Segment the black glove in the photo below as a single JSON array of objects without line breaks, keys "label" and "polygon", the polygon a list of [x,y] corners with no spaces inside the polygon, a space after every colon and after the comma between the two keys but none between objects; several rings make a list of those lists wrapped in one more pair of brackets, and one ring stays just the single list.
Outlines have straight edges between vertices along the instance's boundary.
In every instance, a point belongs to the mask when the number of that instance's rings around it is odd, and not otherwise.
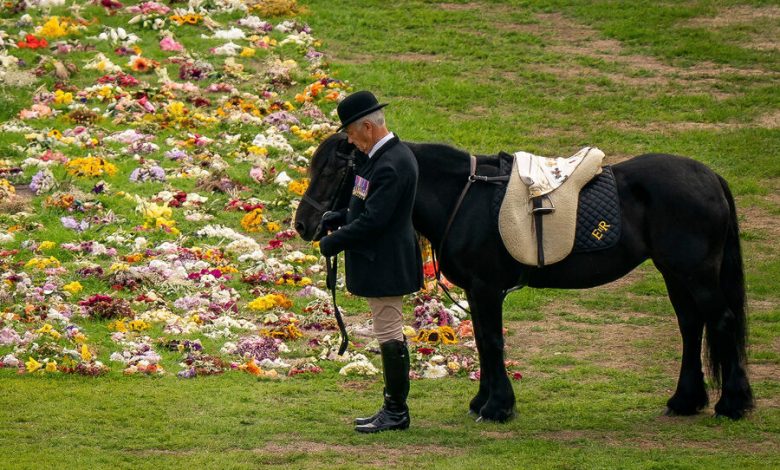
[{"label": "black glove", "polygon": [[334,256],[340,251],[333,245],[335,244],[331,236],[325,236],[320,240],[319,244],[319,248],[322,255],[327,257]]},{"label": "black glove", "polygon": [[335,230],[337,229],[346,222],[346,215],[339,211],[328,211],[323,214],[321,219],[321,223],[323,230]]}]

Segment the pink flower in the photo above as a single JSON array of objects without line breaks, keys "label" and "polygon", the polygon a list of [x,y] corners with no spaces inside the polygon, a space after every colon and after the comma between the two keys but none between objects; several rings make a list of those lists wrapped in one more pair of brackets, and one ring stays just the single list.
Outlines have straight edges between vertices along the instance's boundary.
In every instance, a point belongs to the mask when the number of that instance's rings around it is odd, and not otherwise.
[{"label": "pink flower", "polygon": [[143,96],[138,100],[138,104],[142,106],[144,110],[150,113],[154,113],[155,112],[155,108],[153,104],[149,102],[147,97]]},{"label": "pink flower", "polygon": [[260,167],[253,167],[250,171],[250,176],[254,181],[259,182],[257,183],[262,182],[264,176],[263,169]]},{"label": "pink flower", "polygon": [[171,36],[167,36],[160,41],[160,48],[164,51],[174,51],[178,52],[183,50],[183,45],[175,41]]}]

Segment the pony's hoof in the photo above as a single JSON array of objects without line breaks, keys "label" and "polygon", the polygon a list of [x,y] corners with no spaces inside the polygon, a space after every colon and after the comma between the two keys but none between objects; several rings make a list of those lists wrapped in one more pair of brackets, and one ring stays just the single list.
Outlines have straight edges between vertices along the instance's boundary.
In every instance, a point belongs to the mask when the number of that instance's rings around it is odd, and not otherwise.
[{"label": "pony's hoof", "polygon": [[477,420],[477,422],[488,421],[503,423],[509,421],[514,418],[516,414],[514,408],[506,409],[490,410],[483,408],[480,413],[480,416]]},{"label": "pony's hoof", "polygon": [[726,414],[719,412],[715,412],[713,416],[713,418],[720,419],[728,419],[734,421],[740,420],[741,419],[745,416],[745,412],[735,412],[731,414]]},{"label": "pony's hoof", "polygon": [[663,416],[668,417],[675,417],[679,415],[671,408],[670,407],[666,407],[663,413]]},{"label": "pony's hoof", "polygon": [[480,417],[479,413],[471,409],[470,408],[467,414],[470,418],[475,419],[481,418]]}]

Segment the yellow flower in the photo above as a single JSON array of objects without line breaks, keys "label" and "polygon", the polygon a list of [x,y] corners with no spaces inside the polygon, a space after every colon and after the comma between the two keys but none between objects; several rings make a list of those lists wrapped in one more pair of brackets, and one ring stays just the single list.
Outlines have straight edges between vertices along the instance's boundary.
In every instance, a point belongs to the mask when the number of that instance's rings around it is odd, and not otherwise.
[{"label": "yellow flower", "polygon": [[176,222],[173,220],[166,219],[162,217],[155,218],[155,227],[163,230],[174,235],[179,235],[180,231],[177,229],[175,227]]},{"label": "yellow flower", "polygon": [[269,153],[268,152],[267,148],[252,145],[247,148],[248,152],[252,153],[252,154],[265,156]]},{"label": "yellow flower", "polygon": [[81,351],[80,350],[81,359],[86,362],[90,361],[93,357],[86,344],[82,344]]},{"label": "yellow flower", "polygon": [[114,165],[101,158],[89,156],[88,157],[78,158],[71,160],[65,165],[68,170],[69,174],[76,176],[99,176],[104,174],[115,175],[117,171],[117,167]]},{"label": "yellow flower", "polygon": [[77,293],[83,290],[83,286],[78,281],[74,281],[72,282],[67,284],[63,286],[63,290],[64,290],[73,294]]},{"label": "yellow flower", "polygon": [[150,328],[150,325],[146,322],[142,320],[138,319],[133,319],[135,320],[130,321],[128,325],[130,330],[133,331],[141,331],[146,330]]},{"label": "yellow flower", "polygon": [[172,115],[177,117],[185,115],[186,109],[184,103],[177,101],[173,101],[168,105],[166,109]]},{"label": "yellow flower", "polygon": [[108,324],[109,331],[125,332],[129,331],[128,330],[127,326],[124,320],[117,320]]},{"label": "yellow flower", "polygon": [[438,329],[442,343],[446,345],[449,344],[457,344],[458,340],[454,330],[449,326],[440,326]]},{"label": "yellow flower", "polygon": [[46,372],[56,372],[57,370],[57,365],[56,361],[48,361],[45,368]]},{"label": "yellow flower", "polygon": [[244,47],[240,54],[241,57],[253,57],[255,54],[255,49],[247,47]]},{"label": "yellow flower", "polygon": [[309,179],[302,179],[301,181],[297,181],[293,180],[288,185],[288,190],[300,196],[302,196],[308,187],[309,183]]},{"label": "yellow flower", "polygon": [[60,23],[58,16],[53,16],[42,26],[38,32],[38,34],[46,38],[56,38],[68,35],[68,31],[65,27],[67,22]]},{"label": "yellow flower", "polygon": [[250,232],[256,232],[261,230],[263,221],[262,209],[258,208],[248,213],[243,217],[241,221],[241,225],[245,231]]},{"label": "yellow flower", "polygon": [[33,358],[29,356],[29,360],[25,363],[26,369],[28,373],[32,373],[36,371],[42,367],[42,364],[37,361]]},{"label": "yellow flower", "polygon": [[48,267],[59,267],[61,262],[52,256],[48,258],[35,257],[28,261],[25,265],[25,267],[31,267],[36,268],[42,270]]},{"label": "yellow flower", "polygon": [[55,129],[50,130],[47,135],[48,137],[52,137],[58,140],[62,139],[62,134],[59,130]]},{"label": "yellow flower", "polygon": [[51,241],[44,241],[38,246],[38,250],[46,250],[54,248],[56,245],[56,243]]},{"label": "yellow flower", "polygon": [[70,92],[64,92],[61,90],[55,90],[55,104],[61,104],[68,105],[72,103],[73,99],[73,94]]},{"label": "yellow flower", "polygon": [[281,230],[281,227],[279,223],[275,222],[270,222],[266,224],[266,227],[269,232],[277,232]]},{"label": "yellow flower", "polygon": [[155,203],[144,203],[136,208],[137,211],[141,212],[144,217],[148,219],[167,218],[172,218],[172,209],[166,205],[159,205]]},{"label": "yellow flower", "polygon": [[112,273],[129,270],[130,268],[129,264],[125,263],[114,263],[110,266],[109,271]]},{"label": "yellow flower", "polygon": [[51,324],[46,323],[44,326],[37,330],[36,329],[36,333],[46,334],[52,331],[53,327]]},{"label": "yellow flower", "polygon": [[422,329],[417,332],[416,336],[411,340],[414,342],[426,342],[428,337],[428,330]]}]

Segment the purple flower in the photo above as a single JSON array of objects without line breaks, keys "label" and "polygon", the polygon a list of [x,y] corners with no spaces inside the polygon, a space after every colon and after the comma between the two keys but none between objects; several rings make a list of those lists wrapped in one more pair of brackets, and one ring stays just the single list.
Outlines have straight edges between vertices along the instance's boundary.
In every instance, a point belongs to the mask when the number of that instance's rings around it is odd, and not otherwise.
[{"label": "purple flower", "polygon": [[19,343],[21,339],[17,332],[12,329],[8,328],[4,328],[0,330],[0,345],[4,346],[13,345]]},{"label": "purple flower", "polygon": [[241,340],[237,345],[235,353],[246,359],[253,358],[259,362],[265,359],[274,360],[278,358],[278,349],[281,341],[276,339],[264,337],[249,337]]},{"label": "purple flower", "polygon": [[89,223],[83,220],[79,223],[74,217],[61,217],[61,222],[64,227],[70,229],[74,230],[78,232],[82,232],[89,228]]},{"label": "purple flower", "polygon": [[185,379],[193,378],[197,376],[197,373],[195,367],[191,367],[191,368],[180,371],[177,375],[177,377],[182,378],[187,378]]},{"label": "purple flower", "polygon": [[170,159],[172,160],[176,160],[183,159],[187,157],[187,153],[185,151],[178,149],[172,149],[166,152],[165,151],[165,156]]}]

